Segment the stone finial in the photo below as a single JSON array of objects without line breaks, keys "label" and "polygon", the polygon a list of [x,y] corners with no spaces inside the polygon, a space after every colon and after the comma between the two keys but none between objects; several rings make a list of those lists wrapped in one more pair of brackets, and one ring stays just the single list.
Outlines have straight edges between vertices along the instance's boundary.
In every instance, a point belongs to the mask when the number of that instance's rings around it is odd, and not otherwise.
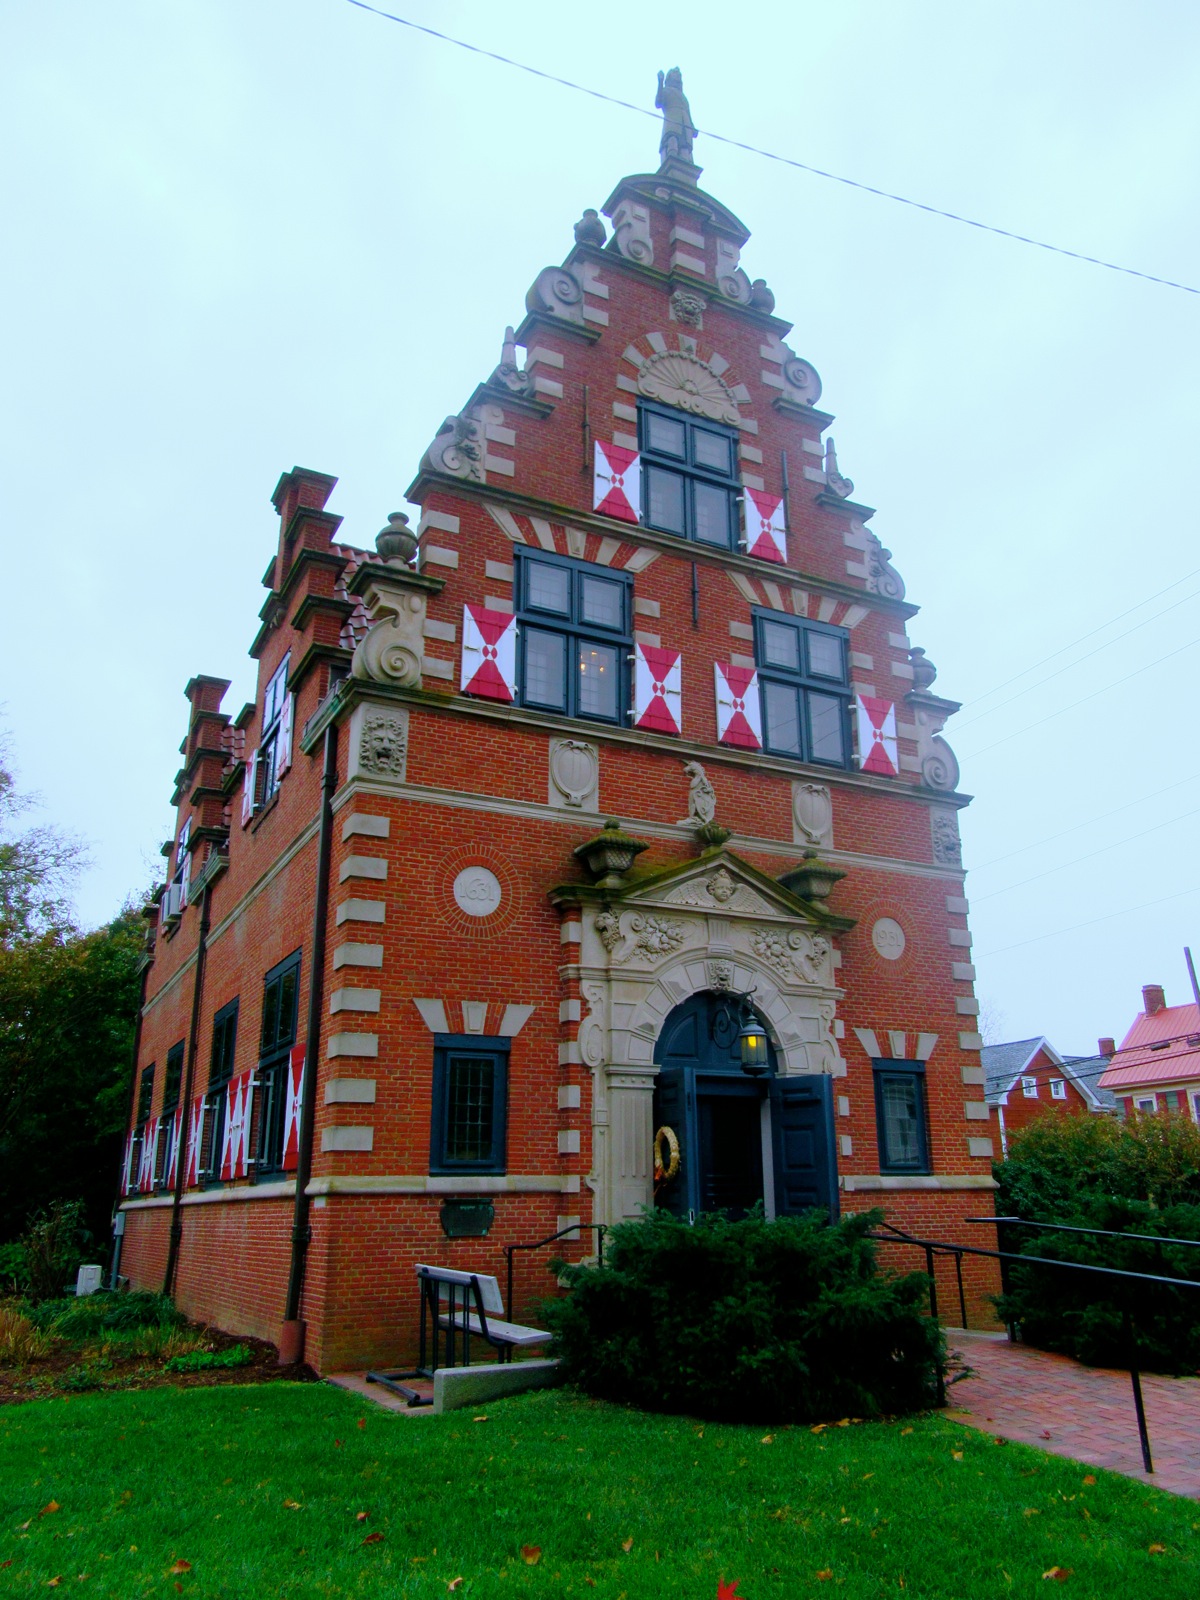
[{"label": "stone finial", "polygon": [[586,867],[596,880],[597,886],[603,888],[617,888],[639,854],[648,848],[647,844],[623,832],[621,824],[617,819],[608,818],[600,833],[574,849],[573,853]]},{"label": "stone finial", "polygon": [[801,899],[811,901],[822,901],[826,899],[837,882],[844,878],[847,874],[821,859],[815,850],[806,850],[800,865],[780,875],[778,881]]},{"label": "stone finial", "polygon": [[774,294],[769,288],[764,279],[754,279],[751,285],[750,300],[751,307],[766,314],[774,313],[776,302]]},{"label": "stone finial", "polygon": [[396,512],[388,515],[388,525],[376,535],[376,550],[380,557],[387,562],[398,562],[407,565],[416,551],[418,541],[416,535],[409,526],[409,516],[402,512]]},{"label": "stone finial", "polygon": [[826,442],[824,464],[827,485],[831,493],[843,499],[848,498],[854,489],[853,481],[841,475],[839,471],[834,439],[830,436]]},{"label": "stone finial", "polygon": [[574,224],[574,236],[577,244],[591,244],[602,248],[606,241],[606,230],[595,208],[587,208],[579,221]]},{"label": "stone finial", "polygon": [[509,324],[505,329],[500,363],[491,375],[490,383],[517,395],[530,395],[534,393],[534,381],[532,376],[518,365],[514,328]]},{"label": "stone finial", "polygon": [[937,668],[928,658],[923,647],[910,647],[908,654],[913,670],[913,688],[919,692],[929,689],[937,677]]}]

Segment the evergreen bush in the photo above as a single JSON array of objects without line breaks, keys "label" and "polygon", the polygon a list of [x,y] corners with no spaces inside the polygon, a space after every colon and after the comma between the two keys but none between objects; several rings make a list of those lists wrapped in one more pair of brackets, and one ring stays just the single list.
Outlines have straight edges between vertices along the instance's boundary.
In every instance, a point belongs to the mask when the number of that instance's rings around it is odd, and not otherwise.
[{"label": "evergreen bush", "polygon": [[[1125,1121],[1099,1116],[1041,1117],[1013,1137],[1006,1161],[995,1165],[997,1213],[1029,1221],[1198,1241],[1197,1248],[1131,1239],[1108,1239],[1023,1228],[1004,1231],[1003,1247],[1019,1253],[1200,1282],[1200,1130],[1185,1116],[1133,1116]],[[1131,1354],[1124,1319],[1130,1317],[1138,1363],[1150,1370],[1184,1373],[1200,1368],[1200,1290],[1126,1281],[1069,1270],[1009,1264],[1005,1294],[996,1303],[1003,1319],[1019,1324],[1026,1342],[1098,1365],[1124,1365]]]},{"label": "evergreen bush", "polygon": [[882,1218],[876,1210],[829,1224],[820,1215],[766,1221],[760,1209],[739,1221],[708,1214],[691,1226],[662,1211],[614,1228],[608,1236],[603,1267],[561,1266],[570,1294],[542,1309],[567,1380],[598,1397],[656,1410],[730,1421],[792,1422],[908,1412],[936,1405],[945,1347],[939,1326],[922,1313],[928,1284],[924,1275],[887,1276],[878,1272],[875,1244],[865,1236]]}]

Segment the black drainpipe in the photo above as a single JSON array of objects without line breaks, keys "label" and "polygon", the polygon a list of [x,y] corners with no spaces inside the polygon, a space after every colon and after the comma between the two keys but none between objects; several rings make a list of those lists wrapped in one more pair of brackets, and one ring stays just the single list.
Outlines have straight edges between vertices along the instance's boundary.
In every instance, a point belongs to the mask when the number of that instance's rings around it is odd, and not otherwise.
[{"label": "black drainpipe", "polygon": [[116,1204],[113,1219],[113,1247],[109,1286],[114,1291],[117,1287],[124,1228],[121,1187],[124,1175],[125,1148],[136,1110],[140,1072],[140,1046],[149,970],[152,964],[152,957],[147,951],[141,958],[140,988],[132,1055],[132,1077],[126,1127],[126,1141],[121,1148]]},{"label": "black drainpipe", "polygon": [[331,721],[325,731],[309,1000],[306,1029],[306,1049],[302,1081],[301,1119],[299,1128],[291,1260],[279,1350],[280,1365],[291,1365],[304,1360],[305,1323],[299,1318],[310,1235],[311,1198],[307,1192],[311,1178],[319,1041],[321,1032],[333,819],[332,799],[337,785],[337,725]]},{"label": "black drainpipe", "polygon": [[207,941],[210,928],[210,885],[206,884],[202,894],[198,940],[184,1083],[181,1088],[179,1141],[176,1156],[176,1173],[173,1193],[168,1251],[162,1291],[164,1295],[171,1295],[177,1264],[182,1233],[181,1204],[186,1175],[189,1122],[193,1091]]}]

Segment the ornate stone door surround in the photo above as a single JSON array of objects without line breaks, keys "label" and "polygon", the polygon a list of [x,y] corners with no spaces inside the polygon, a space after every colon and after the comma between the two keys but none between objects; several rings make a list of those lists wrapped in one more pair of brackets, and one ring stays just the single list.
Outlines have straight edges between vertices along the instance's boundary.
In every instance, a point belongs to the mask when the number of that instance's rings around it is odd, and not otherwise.
[{"label": "ornate stone door surround", "polygon": [[819,1073],[842,1077],[846,1071],[834,1033],[835,1008],[842,992],[834,982],[833,937],[853,924],[819,904],[805,901],[724,847],[705,851],[700,858],[628,879],[617,887],[570,885],[555,890],[552,896],[564,919],[564,945],[578,948],[578,961],[562,969],[564,979],[578,979],[581,1017],[577,1043],[579,1062],[592,1079],[592,1165],[586,1181],[594,1193],[594,1219],[609,1223],[639,1216],[653,1202],[652,1099],[657,1067],[652,1057],[659,1032],[671,1009],[695,993],[709,990],[752,995],[776,1048],[780,1076]]}]

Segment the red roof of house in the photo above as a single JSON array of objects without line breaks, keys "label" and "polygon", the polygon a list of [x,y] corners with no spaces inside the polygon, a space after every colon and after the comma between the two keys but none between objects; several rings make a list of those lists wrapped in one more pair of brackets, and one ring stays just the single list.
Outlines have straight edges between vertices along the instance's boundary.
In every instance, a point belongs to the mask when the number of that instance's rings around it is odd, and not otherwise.
[{"label": "red roof of house", "polygon": [[1128,1031],[1111,1066],[1101,1079],[1101,1086],[1111,1090],[1192,1078],[1200,1080],[1200,1006],[1192,1003],[1164,1008],[1151,1014],[1141,1013]]}]

